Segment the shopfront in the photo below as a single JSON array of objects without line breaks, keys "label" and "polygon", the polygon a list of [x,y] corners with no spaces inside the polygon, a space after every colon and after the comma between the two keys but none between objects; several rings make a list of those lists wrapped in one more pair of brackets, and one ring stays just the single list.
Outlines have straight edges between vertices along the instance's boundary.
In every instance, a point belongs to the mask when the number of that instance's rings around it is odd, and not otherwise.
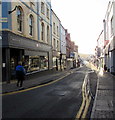
[{"label": "shopfront", "polygon": [[9,82],[11,78],[12,79],[15,79],[16,76],[15,75],[16,71],[15,73],[15,69],[19,61],[23,61],[24,57],[24,50],[23,49],[9,48],[3,48],[2,51],[2,69],[3,73],[2,71],[3,81],[5,81]]},{"label": "shopfront", "polygon": [[25,50],[25,54],[24,58],[25,58],[24,62],[24,66],[26,70],[27,73],[32,73],[30,72],[37,71],[44,70],[48,69],[49,65],[48,67],[48,52],[34,51]]},{"label": "shopfront", "polygon": [[27,38],[20,36],[8,31],[4,31],[3,33],[2,46],[2,75],[3,81],[10,83],[10,80],[15,79],[16,75],[15,74],[15,69],[18,64],[19,61],[22,61],[24,68],[26,69],[27,75],[34,72],[38,72],[42,70],[51,69],[52,69],[52,57],[51,46],[47,44]]},{"label": "shopfront", "polygon": [[60,52],[54,51],[53,52],[53,68],[57,70],[60,70]]}]

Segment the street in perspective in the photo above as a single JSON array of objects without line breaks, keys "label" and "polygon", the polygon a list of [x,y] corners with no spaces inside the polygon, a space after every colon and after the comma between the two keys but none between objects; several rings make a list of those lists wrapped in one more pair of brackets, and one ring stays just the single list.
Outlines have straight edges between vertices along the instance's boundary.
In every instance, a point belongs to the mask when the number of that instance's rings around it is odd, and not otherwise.
[{"label": "street in perspective", "polygon": [[[8,92],[8,90],[5,91],[5,85],[3,85],[4,92],[3,95],[3,102],[2,104],[3,108],[2,110],[3,114],[3,118],[63,118],[67,119],[67,118],[71,119],[80,118],[85,118],[85,117],[89,118],[91,113],[92,104],[94,100],[96,88],[97,78],[97,76],[95,72],[85,66],[79,68],[70,70],[68,71],[55,74],[49,74],[45,76],[37,77],[35,81],[39,81],[40,78],[43,81],[40,83],[36,83],[35,87],[30,87],[33,85],[31,85],[33,81],[31,80],[26,80],[24,86],[24,88],[18,91],[16,89],[15,92]],[[13,86],[12,84],[12,91],[14,87],[15,89],[16,87],[16,83],[11,83],[15,85]],[[89,82],[89,77],[93,78],[93,80]],[[80,109],[81,105],[82,103],[83,108]],[[88,110],[89,108],[89,112],[87,112]]]},{"label": "street in perspective", "polygon": [[[74,2],[66,1],[66,6],[64,1],[44,0],[0,0],[0,71],[0,116],[1,120],[35,119],[40,120],[45,120],[49,119],[58,120],[62,119],[67,120],[87,119],[92,120],[97,119],[115,119],[114,106],[114,100],[115,68],[115,4],[114,0],[91,1],[91,0],[84,1],[78,1]],[[60,12],[60,7],[63,7],[64,11]],[[94,12],[91,17],[90,11]],[[87,18],[84,14],[85,11],[87,14]],[[83,11],[80,10],[84,7]],[[74,13],[74,19],[72,18]],[[97,16],[95,19],[94,15]],[[99,11],[96,9],[99,8]]]}]

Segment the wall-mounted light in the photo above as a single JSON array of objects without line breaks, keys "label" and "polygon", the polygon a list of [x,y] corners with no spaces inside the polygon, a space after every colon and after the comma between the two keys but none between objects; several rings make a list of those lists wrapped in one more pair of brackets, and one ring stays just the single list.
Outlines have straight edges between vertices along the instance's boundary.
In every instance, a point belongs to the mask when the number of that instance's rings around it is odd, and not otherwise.
[{"label": "wall-mounted light", "polygon": [[8,14],[10,14],[16,10],[17,8],[17,6],[15,6],[15,7],[12,11],[8,11]]}]

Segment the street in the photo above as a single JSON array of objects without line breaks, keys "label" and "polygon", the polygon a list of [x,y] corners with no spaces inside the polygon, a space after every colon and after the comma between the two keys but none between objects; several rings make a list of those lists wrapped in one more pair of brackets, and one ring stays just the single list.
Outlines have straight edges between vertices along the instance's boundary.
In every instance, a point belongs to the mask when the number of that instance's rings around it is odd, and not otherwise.
[{"label": "street", "polygon": [[[84,66],[84,67],[79,68],[78,70],[76,69],[71,70],[71,72],[67,73],[69,75],[62,75],[66,77],[64,77],[58,81],[54,83],[45,85],[46,86],[39,87],[35,89],[24,91],[26,92],[22,92],[9,95],[5,95],[1,98],[3,99],[2,104],[2,114],[3,119],[6,118],[50,118],[64,118],[75,119],[78,112],[81,106],[82,102],[82,87],[86,73],[90,71],[90,69],[89,69]],[[93,94],[95,94],[96,82],[94,84],[92,80],[91,84],[90,84],[93,91]],[[92,106],[90,104],[90,106],[89,110],[87,114],[90,115],[91,109]],[[94,104],[93,103],[93,101],[91,99],[91,104]],[[54,77],[51,78],[54,79]]]}]

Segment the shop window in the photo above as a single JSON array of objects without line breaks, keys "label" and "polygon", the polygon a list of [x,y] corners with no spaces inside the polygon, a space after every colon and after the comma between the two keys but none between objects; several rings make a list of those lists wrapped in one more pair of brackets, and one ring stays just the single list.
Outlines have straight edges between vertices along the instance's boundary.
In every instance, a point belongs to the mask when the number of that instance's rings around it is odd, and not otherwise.
[{"label": "shop window", "polygon": [[41,62],[41,69],[47,69],[48,67],[48,58],[44,56],[40,56]]},{"label": "shop window", "polygon": [[56,67],[56,57],[53,57],[53,67]]},{"label": "shop window", "polygon": [[39,56],[30,56],[29,59],[29,65],[28,72],[37,71],[40,69],[40,65],[39,67],[40,63],[39,65],[40,60],[39,62]]},{"label": "shop window", "polygon": [[44,56],[26,56],[25,59],[25,66],[24,66],[27,72],[39,71],[39,70],[43,69],[47,69],[48,67],[48,57]]}]

